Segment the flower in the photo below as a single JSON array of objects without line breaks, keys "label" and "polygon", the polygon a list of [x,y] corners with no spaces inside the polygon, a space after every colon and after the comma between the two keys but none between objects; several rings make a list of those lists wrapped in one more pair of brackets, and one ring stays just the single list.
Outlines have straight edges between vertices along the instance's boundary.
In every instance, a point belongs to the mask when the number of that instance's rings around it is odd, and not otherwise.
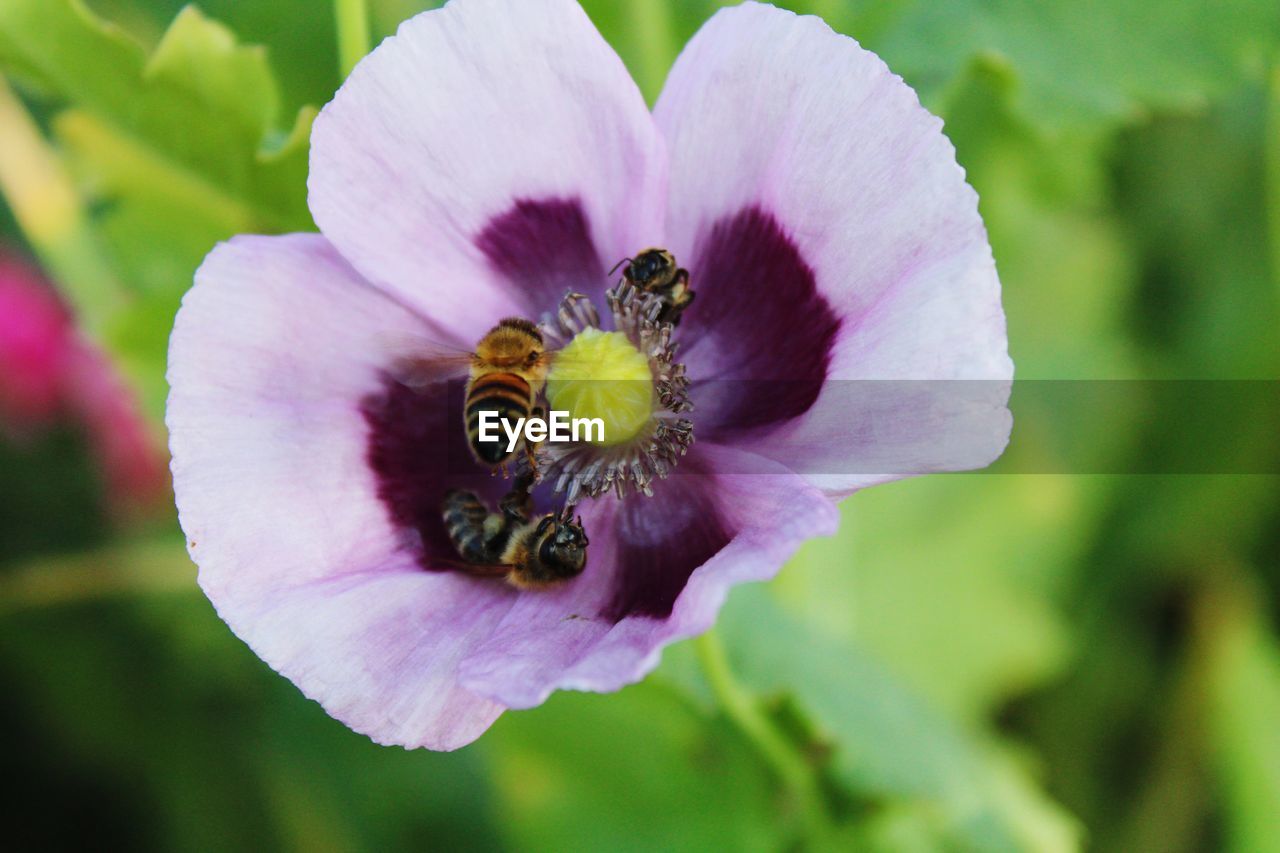
[{"label": "flower", "polygon": [[[770,578],[804,540],[835,531],[835,499],[873,483],[924,471],[986,465],[1007,442],[1009,358],[997,276],[975,198],[936,119],[880,60],[817,20],[752,3],[718,12],[685,48],[652,115],[618,58],[572,0],[457,0],[411,19],[361,63],[315,122],[308,198],[321,235],[239,236],[211,252],[185,299],[172,334],[168,417],[177,503],[202,586],[232,630],[335,717],[380,742],[451,750],[478,737],[504,709],[537,706],[556,688],[611,691],[642,678],[668,643],[706,631],[733,584]],[[692,397],[692,413],[673,395],[638,441],[689,419],[696,439],[635,481],[645,445],[575,451],[631,454],[603,460],[626,497],[563,458],[535,496],[542,512],[568,496],[551,490],[567,470],[591,544],[585,572],[556,589],[525,591],[458,571],[439,507],[448,488],[467,488],[494,502],[506,485],[468,461],[457,382],[414,387],[397,376],[398,341],[426,338],[467,351],[502,317],[544,318],[549,331],[575,336],[606,306],[615,328],[648,357],[655,384]],[[667,247],[689,270],[696,298],[673,331],[638,315],[608,268],[647,246]],[[916,389],[888,393],[865,380],[997,380],[963,406]]]},{"label": "flower", "polygon": [[7,255],[0,258],[0,368],[0,409],[5,421],[15,426],[48,422],[60,412],[65,400],[65,379],[74,349],[71,319],[52,289],[39,280],[33,272]]},{"label": "flower", "polygon": [[18,440],[61,417],[72,417],[84,426],[102,472],[112,512],[153,507],[169,489],[160,446],[138,410],[137,401],[101,352],[79,337],[71,316],[55,291],[37,273],[7,253],[0,253],[0,431]]}]

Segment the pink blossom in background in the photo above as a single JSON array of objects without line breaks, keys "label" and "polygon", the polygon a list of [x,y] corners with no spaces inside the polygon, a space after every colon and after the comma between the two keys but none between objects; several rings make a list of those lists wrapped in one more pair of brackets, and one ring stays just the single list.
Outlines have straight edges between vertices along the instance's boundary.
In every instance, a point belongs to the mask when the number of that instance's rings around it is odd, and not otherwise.
[{"label": "pink blossom in background", "polygon": [[108,508],[114,512],[153,505],[169,490],[162,445],[141,414],[134,394],[128,389],[104,355],[78,334],[71,314],[53,289],[36,271],[10,254],[0,253],[0,435],[19,442],[64,417],[79,423],[86,432],[106,484]]},{"label": "pink blossom in background", "polygon": [[0,417],[11,431],[47,422],[60,411],[63,400],[64,378],[72,358],[70,315],[51,289],[30,269],[10,257],[0,256]]}]

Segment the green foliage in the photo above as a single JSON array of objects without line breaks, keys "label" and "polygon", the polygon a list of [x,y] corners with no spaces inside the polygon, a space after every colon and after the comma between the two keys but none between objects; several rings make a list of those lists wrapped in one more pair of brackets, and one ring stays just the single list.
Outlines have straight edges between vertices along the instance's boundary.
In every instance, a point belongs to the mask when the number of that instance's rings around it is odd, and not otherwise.
[{"label": "green foliage", "polygon": [[1246,851],[1271,849],[1280,837],[1280,730],[1275,723],[1280,717],[1280,646],[1266,628],[1248,594],[1249,590],[1227,588],[1208,597],[1202,614],[1211,726],[1210,743],[1213,767],[1222,782],[1229,819],[1227,838],[1231,850]]},{"label": "green foliage", "polygon": [[0,5],[0,68],[28,83],[53,106],[52,131],[95,214],[91,222],[126,293],[101,320],[105,341],[120,356],[143,389],[151,410],[159,414],[165,392],[161,372],[170,319],[200,260],[215,242],[241,232],[311,230],[305,186],[309,129],[314,110],[302,109],[288,133],[278,130],[279,94],[263,49],[239,45],[230,30],[186,6],[150,54],[119,29],[93,15],[79,0],[15,0]]},{"label": "green foliage", "polygon": [[[182,11],[150,57],[119,30],[94,17],[78,0],[13,0],[0,9],[0,59],[11,72],[30,79],[47,93],[104,123],[95,133],[132,149],[147,162],[131,172],[137,180],[151,172],[154,181],[173,176],[185,184],[183,201],[200,201],[228,223],[249,228],[301,229],[310,225],[300,179],[305,177],[308,112],[300,116],[287,148],[276,134],[279,95],[262,49],[239,46],[231,33],[190,6]],[[93,131],[87,138],[72,136],[91,147],[98,141]]]},{"label": "green foliage", "polygon": [[87,548],[99,543],[109,533],[100,512],[101,482],[90,461],[82,436],[72,425],[58,424],[43,434],[19,443],[0,441],[0,495],[23,495],[23,500],[6,502],[5,511],[0,514],[0,565],[45,554]]},{"label": "green foliage", "polygon": [[0,718],[10,721],[9,742],[21,746],[14,756],[32,810],[21,817],[21,828],[36,827],[31,847],[46,847],[49,839],[83,840],[84,827],[65,827],[64,799],[77,796],[75,778],[100,778],[108,811],[137,815],[136,822],[112,823],[114,836],[94,839],[105,846],[175,850],[288,848],[322,850],[454,847],[497,849],[492,800],[478,753],[435,754],[383,749],[332,720],[234,640],[198,593],[188,590],[173,596],[153,596],[11,615],[0,622],[0,673],[8,689],[0,700]]},{"label": "green foliage", "polygon": [[[508,714],[485,737],[482,748],[492,756],[500,808],[506,819],[506,836],[512,847],[547,851],[636,850],[698,851],[718,847],[739,850],[777,850],[786,837],[765,770],[733,730],[689,702],[682,692],[659,683],[654,679],[614,695],[556,694],[545,706],[532,711]],[[626,742],[638,748],[624,761],[605,760]]]},{"label": "green foliage", "polygon": [[743,680],[762,695],[772,697],[804,722],[791,722],[806,739],[798,746],[815,757],[841,791],[847,810],[868,815],[865,839],[892,849],[892,836],[910,819],[914,831],[938,843],[988,850],[1073,850],[1078,832],[1070,819],[1047,801],[1001,755],[931,706],[853,639],[837,641],[803,621],[782,613],[763,588],[750,587],[737,590],[721,618],[721,628]]},{"label": "green foliage", "polygon": [[[974,55],[975,47],[1000,56],[1018,72],[1020,83],[1017,102],[1020,111],[1053,129],[1139,118],[1154,110],[1197,108],[1238,82],[1268,56],[1280,27],[1280,12],[1273,4],[1238,0],[1213,4],[1184,0],[1153,4],[1145,0],[1079,0],[1049,3],[1032,0],[949,0],[945,2],[908,1],[885,4],[858,4],[874,17],[867,43],[930,97],[944,90]],[[855,13],[847,26],[856,37],[861,17]]]}]

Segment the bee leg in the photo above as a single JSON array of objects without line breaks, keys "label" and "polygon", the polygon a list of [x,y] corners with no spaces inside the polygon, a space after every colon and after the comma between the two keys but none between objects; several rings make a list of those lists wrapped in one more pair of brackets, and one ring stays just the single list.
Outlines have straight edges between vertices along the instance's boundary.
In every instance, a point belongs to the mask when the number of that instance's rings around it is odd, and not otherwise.
[{"label": "bee leg", "polygon": [[528,474],[532,477],[534,482],[540,482],[542,479],[539,456],[541,445],[533,447],[527,447],[525,450],[526,459],[525,464]]},{"label": "bee leg", "polygon": [[536,483],[536,479],[531,472],[525,472],[517,476],[510,494],[521,494],[527,496],[532,486]]},{"label": "bee leg", "polygon": [[670,301],[663,313],[667,315],[665,319],[674,326],[678,325],[682,311],[691,304],[695,295],[689,286],[689,272],[682,268],[677,271],[670,293]]},{"label": "bee leg", "polygon": [[[526,439],[523,444],[532,482],[537,482],[541,480],[538,464],[537,454],[541,446],[541,442],[534,443]],[[546,420],[546,408],[539,404],[531,409],[530,416]]]},{"label": "bee leg", "polygon": [[695,300],[696,293],[687,287],[687,276],[685,286],[681,293],[680,300],[681,307],[687,307]]},{"label": "bee leg", "polygon": [[499,510],[510,523],[525,524],[531,519],[533,512],[533,502],[530,491],[535,479],[532,474],[527,473],[517,476],[513,489],[502,498],[499,503]]}]

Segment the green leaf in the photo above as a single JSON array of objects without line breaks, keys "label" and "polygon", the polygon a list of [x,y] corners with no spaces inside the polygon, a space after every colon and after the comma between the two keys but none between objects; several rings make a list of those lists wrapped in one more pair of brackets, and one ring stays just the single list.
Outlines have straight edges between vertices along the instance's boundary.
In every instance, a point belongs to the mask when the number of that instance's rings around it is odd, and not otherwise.
[{"label": "green leaf", "polygon": [[0,68],[24,78],[64,109],[51,118],[50,128],[92,212],[88,226],[125,294],[98,299],[99,281],[68,263],[57,269],[67,291],[77,295],[76,305],[137,387],[149,411],[158,417],[167,392],[162,373],[172,317],[202,258],[219,241],[241,232],[272,232],[314,229],[306,204],[309,131],[316,110],[304,107],[286,132],[277,127],[280,96],[263,48],[240,45],[229,30],[192,7],[181,10],[150,56],[118,28],[94,16],[80,0],[15,0],[0,4]]},{"label": "green leaf", "polygon": [[1109,137],[1085,130],[1049,136],[1015,111],[1015,99],[1028,85],[1017,69],[998,56],[984,54],[975,59],[949,87],[941,101],[946,133],[957,148],[957,158],[980,197],[980,207],[996,259],[1009,326],[1011,352],[1019,379],[1076,377],[1127,378],[1137,374],[1123,320],[1133,287],[1122,221],[1107,208],[1110,176],[1105,159]]},{"label": "green leaf", "polygon": [[146,64],[144,78],[152,83],[186,90],[202,108],[221,115],[252,144],[257,144],[275,120],[278,109],[278,95],[274,78],[268,66],[264,49],[257,46],[239,47],[233,34],[222,26],[205,18],[195,6],[188,6],[181,11]]},{"label": "green leaf", "polygon": [[1185,0],[1153,4],[1144,0],[1084,0],[1072,3],[1046,3],[1033,0],[947,0],[943,2],[910,1],[890,5],[896,12],[889,21],[879,8],[871,31],[862,35],[856,12],[844,22],[849,33],[861,37],[930,101],[935,100],[978,52],[1002,55],[1026,83],[1016,99],[1019,111],[1054,130],[1132,120],[1153,110],[1196,108],[1250,73],[1273,46],[1280,28],[1280,8],[1267,0],[1237,0],[1214,4]]},{"label": "green leaf", "polygon": [[305,185],[281,181],[276,174],[284,171],[292,179],[306,160],[303,129],[309,124],[310,112],[300,118],[290,138],[293,147],[282,150],[274,133],[279,101],[276,84],[262,49],[240,46],[228,30],[191,7],[181,12],[151,57],[116,28],[94,16],[79,0],[12,0],[0,6],[0,68],[32,80],[52,96],[90,114],[133,149],[136,172],[152,170],[158,175],[180,175],[184,193],[195,187],[212,198],[209,204],[236,207],[245,230],[286,230],[312,227],[305,203]]},{"label": "green leaf", "polygon": [[736,589],[721,616],[720,627],[741,678],[761,694],[783,697],[806,718],[813,743],[799,745],[816,755],[829,755],[825,763],[837,784],[873,815],[864,829],[874,838],[889,830],[882,822],[896,826],[905,808],[917,830],[929,838],[966,849],[1055,851],[1076,849],[1080,830],[1072,819],[1040,793],[1023,772],[985,740],[956,725],[898,679],[855,643],[839,642],[785,615],[771,600],[765,587],[749,586]]},{"label": "green leaf", "polygon": [[843,503],[841,531],[834,537],[807,543],[774,584],[781,601],[791,613],[842,641],[876,655],[917,692],[956,718],[978,726],[1001,704],[1057,675],[1067,661],[1069,635],[1053,603],[1054,590],[1083,547],[1075,531],[1095,499],[1090,481],[1058,477],[962,475],[923,478],[876,487]]},{"label": "green leaf", "polygon": [[764,770],[730,726],[685,701],[677,692],[652,680],[611,695],[556,693],[542,708],[505,714],[480,743],[494,765],[505,828],[514,849],[558,851],[631,850],[782,850],[780,817]]},{"label": "green leaf", "polygon": [[1163,360],[1164,374],[1178,378],[1274,378],[1280,370],[1280,356],[1271,336],[1280,320],[1280,294],[1274,286],[1269,260],[1266,157],[1268,92],[1261,86],[1243,87],[1202,116],[1162,117],[1121,136],[1116,146],[1117,205],[1127,221],[1144,274],[1138,302],[1130,307],[1135,335]]}]

